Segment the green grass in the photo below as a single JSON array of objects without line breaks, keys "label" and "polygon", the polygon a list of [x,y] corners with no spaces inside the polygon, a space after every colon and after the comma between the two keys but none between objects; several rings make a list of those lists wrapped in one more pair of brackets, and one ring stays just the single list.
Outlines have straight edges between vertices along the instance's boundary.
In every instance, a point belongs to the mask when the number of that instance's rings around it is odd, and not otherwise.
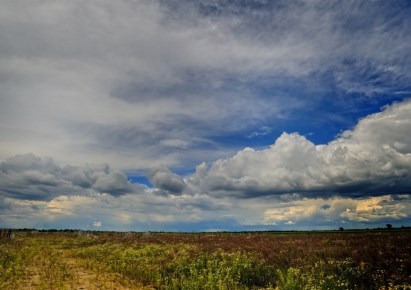
[{"label": "green grass", "polygon": [[68,263],[68,259],[79,261],[85,270],[98,274],[111,273],[119,276],[130,285],[139,285],[156,289],[381,289],[410,289],[411,279],[409,250],[411,237],[410,232],[340,235],[335,234],[297,235],[204,235],[153,234],[149,236],[137,235],[105,235],[77,236],[73,234],[40,234],[34,235],[20,234],[13,240],[0,240],[0,289],[23,289],[27,282],[33,280],[34,289],[75,289],[78,275]]}]

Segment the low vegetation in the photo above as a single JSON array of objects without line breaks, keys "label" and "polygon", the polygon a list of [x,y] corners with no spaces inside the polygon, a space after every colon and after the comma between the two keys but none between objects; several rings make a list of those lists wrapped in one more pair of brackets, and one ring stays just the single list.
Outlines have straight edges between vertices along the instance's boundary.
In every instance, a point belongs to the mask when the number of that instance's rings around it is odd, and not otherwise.
[{"label": "low vegetation", "polygon": [[289,233],[222,233],[216,234],[134,233],[27,233],[17,232],[14,239],[0,239],[0,289],[411,289],[411,232],[405,230],[371,232]]}]

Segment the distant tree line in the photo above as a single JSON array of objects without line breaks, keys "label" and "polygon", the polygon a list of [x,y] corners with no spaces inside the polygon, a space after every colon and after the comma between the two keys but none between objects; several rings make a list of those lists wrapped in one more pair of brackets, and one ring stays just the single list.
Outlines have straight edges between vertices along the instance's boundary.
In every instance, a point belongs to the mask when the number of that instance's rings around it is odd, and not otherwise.
[{"label": "distant tree line", "polygon": [[[55,233],[82,233],[105,234],[134,234],[138,235],[149,234],[188,234],[186,235],[195,234],[259,234],[282,233],[313,233],[332,232],[337,230],[318,230],[306,231],[284,230],[251,231],[229,231],[207,232],[178,232],[156,231],[148,231],[144,232],[134,231],[110,231],[92,230],[70,229],[47,229],[25,228],[21,228],[17,229],[0,229],[0,237],[10,237],[12,232],[32,232]],[[395,228],[390,224],[386,224],[385,228],[377,227],[379,228],[353,229],[346,229],[342,227],[339,227],[338,231],[369,231],[396,230],[410,230],[411,226],[403,226]]]}]

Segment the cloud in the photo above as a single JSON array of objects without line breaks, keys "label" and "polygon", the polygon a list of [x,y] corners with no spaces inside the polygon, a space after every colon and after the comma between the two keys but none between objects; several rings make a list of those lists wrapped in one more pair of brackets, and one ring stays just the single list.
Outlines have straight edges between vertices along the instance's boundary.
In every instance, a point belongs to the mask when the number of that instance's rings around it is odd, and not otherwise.
[{"label": "cloud", "polygon": [[149,178],[152,184],[156,187],[161,190],[163,190],[172,194],[178,194],[182,193],[185,187],[185,183],[183,179],[178,175],[163,167],[153,171],[149,176]]},{"label": "cloud", "polygon": [[112,195],[121,195],[127,193],[133,192],[135,190],[132,184],[128,182],[127,176],[123,172],[115,171],[102,176],[98,178],[93,186],[93,188],[100,192],[108,193]]},{"label": "cloud", "polygon": [[130,184],[127,180],[126,174],[116,171],[110,172],[108,165],[90,165],[82,167],[72,166],[62,166],[56,163],[53,159],[46,157],[44,158],[38,157],[33,154],[26,154],[12,157],[0,163],[0,193],[6,196],[19,199],[36,200],[50,200],[60,195],[86,195],[91,193],[100,192],[108,193],[116,196],[132,192],[139,192],[144,186]]},{"label": "cloud", "polygon": [[[186,195],[174,196],[159,195],[151,190],[147,190],[137,194],[127,194],[116,196],[104,193],[94,193],[87,195],[64,195],[56,196],[49,200],[32,200],[0,196],[0,206],[2,210],[0,214],[0,226],[5,227],[66,228],[94,229],[97,225],[97,221],[101,223],[101,229],[122,230],[137,230],[141,231],[158,230],[184,230],[184,225],[194,230],[201,230],[217,223],[221,224],[228,219],[220,220],[220,216],[232,206],[227,200],[213,198],[208,196],[190,196]],[[202,228],[195,227],[202,223]]]},{"label": "cloud", "polygon": [[396,226],[407,225],[410,220],[411,201],[409,195],[388,195],[377,197],[354,198],[346,197],[320,198],[310,198],[291,200],[262,197],[250,199],[240,199],[224,197],[214,197],[207,195],[159,195],[152,191],[148,190],[139,194],[126,194],[119,196],[113,196],[108,194],[72,195],[63,195],[54,197],[50,200],[31,200],[6,197],[0,198],[0,206],[2,210],[0,214],[0,227],[72,228],[93,229],[96,222],[101,222],[101,230],[131,230],[144,231],[163,230],[204,231],[213,229],[228,230],[308,229],[348,227],[366,227],[385,226],[386,222]]},{"label": "cloud", "polygon": [[269,149],[255,150],[248,148],[240,151],[231,158],[218,160],[212,163],[208,169],[205,165],[198,166],[196,173],[187,180],[193,191],[208,192],[215,195],[226,194],[244,197],[289,193],[303,193],[307,195],[333,195],[337,194],[351,196],[378,195],[389,193],[408,193],[411,189],[411,130],[411,100],[385,107],[382,112],[370,115],[363,119],[351,130],[343,132],[340,137],[325,145],[316,145],[297,133],[283,133]]},{"label": "cloud", "polygon": [[100,221],[95,221],[94,223],[93,221],[93,226],[96,227],[101,227],[102,226],[102,222]]},{"label": "cloud", "polygon": [[409,200],[405,200],[402,202],[395,202],[391,196],[383,196],[379,197],[374,197],[367,199],[358,201],[354,209],[348,208],[342,213],[341,212],[341,217],[347,218],[348,220],[356,222],[367,222],[375,220],[392,219],[397,219],[404,218],[408,216],[409,208]]},{"label": "cloud", "polygon": [[321,5],[314,1],[302,1],[286,3],[253,3],[218,1],[119,1],[102,4],[98,1],[76,2],[10,1],[2,5],[0,21],[0,83],[1,159],[30,152],[44,157],[52,151],[54,160],[79,166],[86,160],[91,163],[108,163],[112,168],[150,170],[162,165],[188,167],[203,161],[210,162],[239,150],[215,138],[229,134],[245,135],[264,124],[278,132],[277,121],[292,116],[301,116],[307,108],[316,108],[329,98],[330,87],[338,107],[331,117],[343,116],[346,109],[354,107],[360,102],[373,102],[369,97],[391,101],[396,92],[410,91],[410,7],[400,0],[394,5],[379,0],[377,4],[364,1],[349,3],[331,1]]},{"label": "cloud", "polygon": [[271,128],[266,126],[263,126],[257,129],[257,130],[253,132],[248,135],[247,134],[247,138],[253,138],[263,136],[270,134],[272,130]]},{"label": "cloud", "polygon": [[[363,226],[381,226],[388,222],[398,225],[407,224],[411,207],[409,194],[389,194],[367,197],[348,197],[340,196],[306,197],[306,193],[282,194],[249,197],[245,199],[222,192],[207,192],[203,194],[193,191],[194,180],[199,187],[206,181],[209,168],[205,163],[199,165],[195,174],[184,179],[167,169],[161,168],[154,172],[151,178],[156,187],[152,189],[139,185],[128,183],[124,174],[117,171],[110,171],[107,166],[83,167],[61,166],[50,158],[41,158],[31,154],[8,158],[0,164],[1,177],[0,182],[0,227],[70,228],[92,229],[98,227],[102,229],[131,230],[183,230],[204,231],[212,229],[230,230],[299,229],[312,227],[335,228],[339,226],[353,227],[359,224]],[[248,153],[259,152],[247,149]],[[389,112],[394,108],[390,107],[385,110]]]},{"label": "cloud", "polygon": [[[364,204],[357,209],[349,199],[360,198],[377,212],[379,206],[390,209],[389,205],[399,203],[396,193],[410,193],[410,101],[405,101],[385,108],[383,112],[365,117],[381,106],[410,97],[411,65],[411,6],[405,1],[349,2],[287,1],[144,1],[32,1],[22,1],[8,1],[1,4],[0,17],[0,157],[0,203],[2,218],[22,226],[24,218],[33,217],[33,223],[53,225],[65,222],[60,214],[74,225],[92,228],[94,221],[102,221],[102,227],[135,225],[152,230],[147,224],[160,228],[162,224],[175,225],[189,219],[204,228],[207,221],[215,228],[224,228],[223,220],[232,227],[247,225],[251,227],[264,225],[263,213],[281,202],[298,216],[310,211],[310,203],[298,204],[303,198],[315,199],[339,196],[351,204],[334,215],[348,222],[363,219],[374,220]],[[148,172],[155,189],[129,183],[126,174]],[[263,149],[269,136],[279,136],[282,131],[300,133],[283,133],[270,148]],[[283,211],[284,219],[276,222],[298,226],[302,221],[293,220]],[[174,173],[193,168],[198,165],[194,175],[181,177]],[[323,202],[321,212],[336,206],[330,199]],[[389,196],[394,200],[366,199],[366,195]],[[352,126],[361,118],[356,127],[331,140],[336,133]],[[306,139],[307,132],[313,132],[313,141]],[[86,164],[110,164],[106,167]]]},{"label": "cloud", "polygon": [[345,223],[358,223],[369,224],[387,221],[397,221],[402,219],[409,218],[411,203],[408,195],[404,195],[399,200],[398,196],[386,195],[377,197],[368,197],[357,199],[342,197],[336,197],[328,199],[321,198],[305,199],[292,202],[277,204],[275,208],[267,209],[264,213],[264,221],[269,224],[277,224],[304,223],[309,220],[311,224],[326,224],[333,225]]}]

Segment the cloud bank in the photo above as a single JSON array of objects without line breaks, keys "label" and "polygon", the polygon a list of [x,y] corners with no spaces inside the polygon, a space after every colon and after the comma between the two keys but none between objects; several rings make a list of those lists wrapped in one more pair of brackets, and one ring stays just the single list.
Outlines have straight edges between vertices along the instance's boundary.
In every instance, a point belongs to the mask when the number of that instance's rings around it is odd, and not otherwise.
[{"label": "cloud bank", "polygon": [[410,174],[411,170],[411,100],[386,106],[380,113],[373,114],[359,121],[353,129],[342,132],[340,136],[326,145],[316,145],[297,133],[283,134],[269,148],[257,150],[246,148],[230,158],[218,160],[208,165],[202,162],[193,174],[183,177],[162,166],[148,174],[154,188],[128,182],[124,173],[110,170],[107,165],[78,167],[58,164],[50,158],[41,158],[31,154],[15,156],[0,163],[0,202],[2,225],[15,226],[96,228],[96,224],[102,229],[167,230],[189,230],[193,231],[216,230],[308,229],[348,227],[367,227],[380,226],[387,222],[397,225],[407,225],[411,220]]},{"label": "cloud bank", "polygon": [[370,224],[388,220],[400,220],[409,217],[409,212],[411,204],[409,195],[403,195],[394,197],[390,195],[375,197],[369,197],[361,199],[356,199],[336,197],[328,199],[320,198],[306,199],[288,203],[284,203],[277,207],[269,209],[264,212],[264,219],[267,224],[293,224],[309,220],[317,222],[319,224],[326,222],[334,221],[339,219],[343,221],[341,224],[350,222]]},{"label": "cloud bank", "polygon": [[411,189],[411,100],[385,107],[382,112],[371,115],[363,119],[351,130],[345,131],[335,140],[325,145],[316,145],[297,133],[283,133],[269,148],[261,150],[245,149],[228,159],[221,159],[214,162],[206,169],[204,164],[199,166],[194,176],[187,179],[193,190],[217,194],[231,194],[241,197],[252,197],[258,195],[265,195],[289,193],[300,193],[305,195],[330,196],[337,194],[351,196],[379,195],[387,193],[409,193]]},{"label": "cloud bank", "polygon": [[71,166],[62,166],[58,164],[50,157],[41,158],[30,153],[25,155],[18,155],[7,159],[0,163],[0,192],[5,196],[18,199],[35,200],[49,200],[61,195],[86,195],[94,192],[105,193],[115,196],[121,195],[126,193],[137,192],[141,190],[143,186],[133,184],[129,183],[125,174],[117,171],[110,172],[108,165],[91,165],[83,167]]}]

